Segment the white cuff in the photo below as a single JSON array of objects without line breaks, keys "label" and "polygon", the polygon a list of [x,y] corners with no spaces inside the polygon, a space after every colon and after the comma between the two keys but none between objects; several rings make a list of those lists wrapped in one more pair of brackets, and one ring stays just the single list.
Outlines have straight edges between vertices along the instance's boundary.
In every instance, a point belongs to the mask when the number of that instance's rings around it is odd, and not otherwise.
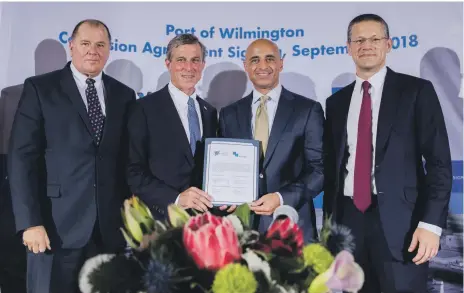
[{"label": "white cuff", "polygon": [[280,200],[280,206],[284,205],[283,204],[283,199],[281,194],[279,193],[281,192],[276,192],[277,195],[278,193]]},{"label": "white cuff", "polygon": [[180,199],[180,194],[179,194],[176,199],[175,204],[176,205],[178,205],[179,197]]},{"label": "white cuff", "polygon": [[441,236],[442,232],[442,228],[434,225],[423,222],[419,222],[418,227],[418,228],[422,228],[434,233],[439,236]]}]

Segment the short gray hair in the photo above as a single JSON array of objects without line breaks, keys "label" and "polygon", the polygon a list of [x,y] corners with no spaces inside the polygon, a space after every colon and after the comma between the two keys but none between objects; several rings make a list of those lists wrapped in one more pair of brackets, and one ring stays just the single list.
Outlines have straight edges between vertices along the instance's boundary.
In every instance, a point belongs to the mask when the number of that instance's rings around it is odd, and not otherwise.
[{"label": "short gray hair", "polygon": [[173,38],[169,43],[167,47],[167,51],[166,58],[167,60],[171,61],[173,49],[183,45],[199,44],[200,47],[202,52],[202,60],[204,63],[206,56],[206,48],[199,40],[195,35],[191,34],[180,34]]}]

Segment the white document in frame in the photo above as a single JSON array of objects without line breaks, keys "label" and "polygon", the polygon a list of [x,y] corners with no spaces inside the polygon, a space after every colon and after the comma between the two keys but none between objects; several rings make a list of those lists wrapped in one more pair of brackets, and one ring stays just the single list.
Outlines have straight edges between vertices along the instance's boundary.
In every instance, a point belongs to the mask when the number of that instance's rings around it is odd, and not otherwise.
[{"label": "white document in frame", "polygon": [[244,142],[224,141],[212,141],[207,148],[205,171],[205,191],[212,196],[214,205],[230,205],[234,204],[239,205],[245,203],[250,203],[256,199],[257,187],[258,161],[256,146],[251,143]]}]

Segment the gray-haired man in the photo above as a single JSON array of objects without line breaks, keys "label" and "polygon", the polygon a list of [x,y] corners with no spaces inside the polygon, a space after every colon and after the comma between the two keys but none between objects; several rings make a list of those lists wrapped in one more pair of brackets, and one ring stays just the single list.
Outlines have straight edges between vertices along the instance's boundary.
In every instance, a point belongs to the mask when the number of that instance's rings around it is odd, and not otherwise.
[{"label": "gray-haired man", "polygon": [[129,136],[130,142],[128,180],[133,193],[141,198],[150,208],[155,217],[161,219],[167,216],[166,208],[170,204],[175,203],[186,209],[191,208],[201,211],[205,211],[212,207],[210,196],[200,189],[203,170],[203,144],[204,138],[215,137],[217,132],[217,110],[199,97],[194,88],[200,79],[205,65],[206,48],[193,34],[181,34],[169,41],[167,54],[165,63],[170,73],[171,79],[168,85],[158,91],[138,100],[129,119]]}]

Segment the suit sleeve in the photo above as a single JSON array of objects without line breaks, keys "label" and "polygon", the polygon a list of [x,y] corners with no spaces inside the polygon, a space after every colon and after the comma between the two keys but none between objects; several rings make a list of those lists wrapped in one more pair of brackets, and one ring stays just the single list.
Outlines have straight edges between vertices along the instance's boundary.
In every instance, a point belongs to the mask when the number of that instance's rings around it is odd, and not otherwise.
[{"label": "suit sleeve", "polygon": [[419,187],[420,192],[423,192],[426,197],[422,221],[429,224],[445,228],[452,185],[452,171],[450,150],[448,138],[442,110],[437,95],[431,82],[427,81],[418,93],[416,105],[416,126],[420,151],[425,161],[425,168],[426,172],[424,185]]},{"label": "suit sleeve", "polygon": [[43,160],[45,143],[44,120],[37,90],[31,79],[26,79],[23,91],[15,116],[11,132],[9,147],[8,164],[8,169],[11,192],[12,204],[15,217],[16,229],[18,232],[30,227],[43,225],[39,196],[39,192],[44,189],[44,169]]},{"label": "suit sleeve", "polygon": [[0,155],[3,155],[7,153],[7,149],[5,149],[4,144],[4,143],[7,139],[6,135],[7,135],[6,131],[5,122],[5,114],[6,104],[5,99],[6,101],[6,95],[4,94],[4,90],[2,90],[0,94],[0,138],[2,139],[0,145]]},{"label": "suit sleeve", "polygon": [[323,205],[323,209],[324,219],[332,215],[333,205],[335,194],[335,184],[337,177],[335,173],[336,172],[335,163],[335,152],[333,139],[332,132],[332,117],[329,105],[326,104],[326,118],[324,124],[323,138],[324,148],[324,188]]},{"label": "suit sleeve", "polygon": [[149,167],[149,134],[146,116],[143,108],[139,103],[135,103],[132,108],[129,119],[128,127],[129,141],[128,182],[132,193],[137,196],[146,203],[153,212],[157,212],[164,216],[168,205],[173,204],[179,192],[167,185],[162,181],[153,175]]},{"label": "suit sleeve", "polygon": [[306,122],[304,144],[304,169],[300,176],[292,183],[283,187],[279,191],[283,198],[284,204],[297,208],[306,202],[310,201],[322,191],[324,178],[323,171],[323,130],[324,116],[322,108],[320,104],[316,103],[312,108],[310,113]]},{"label": "suit sleeve", "polygon": [[124,118],[125,123],[124,126],[120,141],[121,148],[120,153],[118,164],[118,173],[120,193],[124,200],[131,196],[131,191],[128,184],[127,177],[127,169],[129,157],[129,144],[128,121],[131,110],[136,101],[136,94],[133,90],[129,90],[127,94],[126,111]]}]

